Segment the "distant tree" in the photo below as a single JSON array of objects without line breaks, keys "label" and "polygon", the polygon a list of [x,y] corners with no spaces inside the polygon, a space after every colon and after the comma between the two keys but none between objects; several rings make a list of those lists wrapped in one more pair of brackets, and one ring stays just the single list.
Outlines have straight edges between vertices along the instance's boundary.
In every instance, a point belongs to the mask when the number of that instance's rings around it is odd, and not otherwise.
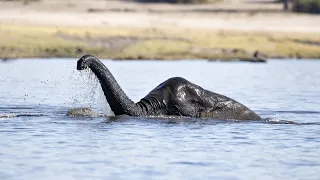
[{"label": "distant tree", "polygon": [[284,6],[284,10],[286,10],[286,12],[289,8],[289,0],[283,0]]}]

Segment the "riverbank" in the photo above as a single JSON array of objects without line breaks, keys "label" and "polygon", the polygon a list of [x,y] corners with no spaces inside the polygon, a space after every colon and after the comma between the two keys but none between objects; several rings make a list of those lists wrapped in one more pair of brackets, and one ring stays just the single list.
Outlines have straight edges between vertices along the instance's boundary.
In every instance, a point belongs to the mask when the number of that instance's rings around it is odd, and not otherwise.
[{"label": "riverbank", "polygon": [[319,44],[320,38],[316,33],[310,33],[256,32],[217,30],[218,31],[171,28],[155,28],[121,27],[70,27],[38,26],[5,25],[0,28],[0,54],[1,58],[42,57],[77,57],[87,53],[93,54],[101,58],[120,59],[226,59],[251,58],[256,50],[257,51],[269,58],[320,58]]},{"label": "riverbank", "polygon": [[246,10],[241,6],[237,6],[237,11],[227,11],[223,4],[211,5],[194,5],[190,6],[159,4],[147,4],[127,3],[116,1],[92,1],[89,6],[87,1],[54,1],[42,0],[41,3],[32,3],[26,6],[12,2],[1,2],[0,10],[0,58],[51,57],[78,57],[87,53],[94,54],[100,58],[115,59],[235,59],[250,59],[257,50],[267,58],[320,58],[320,25],[316,23],[320,16],[303,15],[290,13],[283,13],[275,6],[263,6],[267,9],[260,9],[256,5],[248,6]]}]

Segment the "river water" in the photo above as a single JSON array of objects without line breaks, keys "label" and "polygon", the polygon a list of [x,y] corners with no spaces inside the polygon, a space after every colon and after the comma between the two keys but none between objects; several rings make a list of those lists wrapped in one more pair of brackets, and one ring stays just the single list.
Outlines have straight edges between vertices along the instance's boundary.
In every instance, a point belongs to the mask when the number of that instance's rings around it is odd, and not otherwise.
[{"label": "river water", "polygon": [[[0,179],[33,179],[67,179],[228,179],[232,180],[245,179],[320,179],[320,61],[304,60],[271,60],[267,63],[256,64],[252,63],[193,61],[103,61],[114,75],[124,90],[132,100],[137,101],[159,84],[170,77],[180,76],[209,90],[231,97],[247,106],[262,116],[266,120],[253,122],[220,121],[209,119],[195,119],[135,118],[123,116],[114,117],[105,100],[98,82],[90,72],[76,72],[76,59],[34,59],[26,60],[22,59],[0,63]],[[106,117],[69,117],[64,114],[72,107],[91,107]],[[287,124],[290,120],[297,124]]]}]

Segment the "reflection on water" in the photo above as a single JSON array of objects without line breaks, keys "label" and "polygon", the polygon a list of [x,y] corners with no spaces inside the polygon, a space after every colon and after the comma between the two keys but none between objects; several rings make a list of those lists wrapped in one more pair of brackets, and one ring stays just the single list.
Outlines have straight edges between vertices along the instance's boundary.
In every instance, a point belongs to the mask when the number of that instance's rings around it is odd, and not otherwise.
[{"label": "reflection on water", "polygon": [[[220,121],[209,119],[154,117],[138,118],[126,116],[113,116],[105,100],[98,82],[89,71],[81,73],[75,70],[77,60],[19,60],[0,64],[0,179],[156,179],[243,179],[319,179],[320,175],[320,139],[319,106],[320,74],[318,61],[270,61],[266,64],[236,63],[222,63],[202,61],[149,62],[133,61],[104,61],[125,91],[136,102],[159,84],[170,77],[181,76],[209,90],[229,96],[251,108],[265,119],[261,121]],[[90,107],[106,116],[103,117],[69,117],[65,115],[69,109],[75,107]]]}]

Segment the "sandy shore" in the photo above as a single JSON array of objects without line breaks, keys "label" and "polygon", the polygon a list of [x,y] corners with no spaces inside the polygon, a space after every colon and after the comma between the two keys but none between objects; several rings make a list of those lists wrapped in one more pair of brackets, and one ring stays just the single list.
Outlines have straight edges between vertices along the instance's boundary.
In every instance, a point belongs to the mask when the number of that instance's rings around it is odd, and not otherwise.
[{"label": "sandy shore", "polygon": [[28,26],[49,26],[58,28],[65,27],[83,27],[87,29],[102,28],[137,28],[146,29],[150,28],[173,29],[206,31],[239,31],[247,33],[253,32],[256,33],[296,33],[311,34],[307,39],[314,37],[317,41],[308,44],[317,45],[320,33],[320,15],[315,15],[301,14],[286,12],[282,12],[282,4],[274,3],[269,3],[261,0],[255,1],[233,0],[220,1],[219,3],[206,5],[185,5],[134,3],[126,1],[96,0],[85,1],[71,0],[41,0],[26,5],[19,1],[0,1],[0,27],[4,28],[9,25]]},{"label": "sandy shore", "polygon": [[47,0],[42,0],[39,2],[24,5],[20,2],[0,1],[0,23],[30,24],[64,26],[126,26],[149,27],[176,27],[206,29],[242,30],[255,31],[280,31],[303,32],[320,32],[320,16],[312,15],[288,13],[282,12],[282,4],[274,4],[252,3],[245,1],[233,0],[211,5],[181,5],[159,4],[140,4],[122,1],[98,0],[83,1],[73,0],[57,0],[53,1]]}]

